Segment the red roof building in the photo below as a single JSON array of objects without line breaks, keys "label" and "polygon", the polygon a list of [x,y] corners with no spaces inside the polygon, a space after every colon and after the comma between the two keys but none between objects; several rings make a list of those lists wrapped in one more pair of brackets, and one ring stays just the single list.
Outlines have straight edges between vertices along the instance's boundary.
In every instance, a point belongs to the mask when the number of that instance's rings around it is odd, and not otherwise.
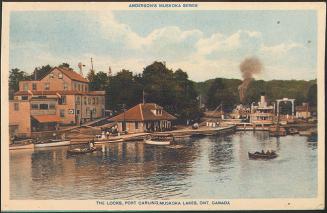
[{"label": "red roof building", "polygon": [[78,73],[71,69],[54,67],[45,75],[40,77],[36,80],[19,82],[19,90],[14,95],[14,100],[10,102],[10,131],[11,135],[22,136],[33,136],[32,132],[37,132],[49,130],[52,131],[59,128],[59,124],[64,125],[78,125],[85,122],[103,117],[105,113],[105,91],[89,91],[88,80]]},{"label": "red roof building", "polygon": [[171,130],[171,122],[177,118],[167,112],[160,106],[154,103],[146,103],[144,104],[139,104],[120,114],[109,119],[108,121],[117,122],[119,131],[136,132],[143,132],[160,131]]}]

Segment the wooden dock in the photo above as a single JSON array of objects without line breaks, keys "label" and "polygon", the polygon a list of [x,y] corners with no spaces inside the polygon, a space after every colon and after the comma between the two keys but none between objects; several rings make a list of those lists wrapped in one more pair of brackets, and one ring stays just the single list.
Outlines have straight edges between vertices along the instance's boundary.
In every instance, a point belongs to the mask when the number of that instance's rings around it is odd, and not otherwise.
[{"label": "wooden dock", "polygon": [[[235,132],[236,130],[236,126],[232,125],[233,126],[219,127],[215,128],[209,127],[202,127],[198,129],[192,129],[190,128],[178,130],[168,131],[165,132],[173,135],[173,137],[178,139],[181,138],[185,138],[195,136],[200,136],[221,135]],[[130,142],[143,141],[146,136],[152,134],[150,133],[136,133],[134,134],[129,134],[117,136],[111,136],[107,139],[99,139],[95,140],[96,145],[97,144],[111,143],[124,142]],[[88,136],[86,137],[72,138],[71,140],[71,144],[83,144],[88,143],[93,140],[93,137]]]}]

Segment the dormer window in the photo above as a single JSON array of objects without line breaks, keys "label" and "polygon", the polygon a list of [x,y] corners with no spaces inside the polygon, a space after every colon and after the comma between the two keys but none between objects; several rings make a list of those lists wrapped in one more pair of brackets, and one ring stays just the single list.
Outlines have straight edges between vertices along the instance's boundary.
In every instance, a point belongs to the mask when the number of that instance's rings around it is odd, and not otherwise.
[{"label": "dormer window", "polygon": [[62,79],[63,78],[63,74],[61,73],[59,73],[58,76],[59,79]]},{"label": "dormer window", "polygon": [[49,74],[50,78],[54,78],[54,74],[52,73]]}]

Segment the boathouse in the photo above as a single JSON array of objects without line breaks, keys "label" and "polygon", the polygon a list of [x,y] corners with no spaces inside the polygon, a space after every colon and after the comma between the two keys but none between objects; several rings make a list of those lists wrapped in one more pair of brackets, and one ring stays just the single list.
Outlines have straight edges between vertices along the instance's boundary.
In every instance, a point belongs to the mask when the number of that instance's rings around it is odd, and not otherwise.
[{"label": "boathouse", "polygon": [[126,131],[130,133],[144,132],[148,132],[163,131],[171,130],[172,125],[172,121],[177,118],[167,112],[160,106],[154,103],[143,103],[137,105],[122,113],[109,119],[109,121],[118,123],[118,131],[122,132]]}]

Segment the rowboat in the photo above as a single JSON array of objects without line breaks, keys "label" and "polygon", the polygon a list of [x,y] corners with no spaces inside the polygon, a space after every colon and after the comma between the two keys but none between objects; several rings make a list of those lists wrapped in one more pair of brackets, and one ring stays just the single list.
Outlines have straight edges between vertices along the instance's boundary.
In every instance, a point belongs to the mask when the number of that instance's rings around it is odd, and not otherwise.
[{"label": "rowboat", "polygon": [[82,154],[91,153],[98,150],[97,149],[96,147],[91,147],[89,148],[77,148],[69,149],[67,152],[67,154],[74,155]]},{"label": "rowboat", "polygon": [[258,152],[252,153],[248,152],[249,159],[272,159],[277,157],[278,155],[273,151],[269,153],[265,152],[267,153]]},{"label": "rowboat", "polygon": [[37,148],[50,147],[61,146],[65,146],[70,145],[70,140],[63,140],[51,139],[45,142],[43,142],[35,143],[35,147]]},{"label": "rowboat", "polygon": [[145,139],[145,143],[149,145],[167,145],[171,144],[171,143],[173,140],[173,136],[170,134],[164,134],[160,133],[162,134],[152,134],[148,137]]}]

